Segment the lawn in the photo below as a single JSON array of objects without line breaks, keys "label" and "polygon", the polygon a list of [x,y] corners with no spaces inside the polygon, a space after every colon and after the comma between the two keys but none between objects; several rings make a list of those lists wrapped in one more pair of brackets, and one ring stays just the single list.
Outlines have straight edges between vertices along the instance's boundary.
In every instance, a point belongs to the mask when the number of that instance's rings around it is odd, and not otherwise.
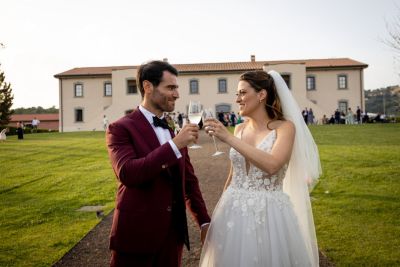
[{"label": "lawn", "polygon": [[26,135],[24,140],[18,141],[15,136],[9,137],[6,142],[0,143],[0,266],[50,266],[61,257],[91,229],[100,221],[96,216],[95,212],[86,212],[76,211],[81,207],[87,205],[105,205],[104,212],[108,213],[113,207],[116,184],[108,159],[104,138],[104,132],[85,132],[83,133],[57,133],[35,134]]},{"label": "lawn", "polygon": [[[81,212],[76,210],[85,205],[104,205],[106,214],[113,208],[116,183],[107,156],[103,132],[81,132],[79,133],[53,133],[26,135],[24,140],[18,141],[13,135],[0,145],[0,266],[49,266],[56,261],[75,244],[95,225],[100,221],[93,212]],[[319,245],[320,249],[338,266],[390,266],[400,265],[400,189],[400,124],[377,124],[375,125],[339,125],[316,126],[310,127],[319,147],[324,174],[312,193],[314,214]]]},{"label": "lawn", "polygon": [[312,194],[314,216],[318,240],[320,249],[338,266],[400,266],[400,260],[400,124],[376,124],[372,125],[362,125],[316,126],[311,129],[319,148],[324,173]]}]

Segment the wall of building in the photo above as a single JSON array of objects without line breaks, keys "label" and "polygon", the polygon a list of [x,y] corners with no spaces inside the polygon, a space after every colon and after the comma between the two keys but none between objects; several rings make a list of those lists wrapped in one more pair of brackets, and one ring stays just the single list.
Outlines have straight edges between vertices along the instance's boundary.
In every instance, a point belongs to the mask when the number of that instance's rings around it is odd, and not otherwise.
[{"label": "wall of building", "polygon": [[[331,70],[309,71],[306,74],[315,76],[316,90],[306,91],[307,98],[316,101],[317,105],[323,108],[324,113],[329,118],[338,107],[338,102],[344,100],[348,102],[348,106],[350,106],[354,113],[358,106],[362,107],[363,101],[362,88],[363,88],[361,76],[363,71],[357,70]],[[347,89],[339,89],[338,82],[338,75],[342,74],[347,75],[347,80],[348,84]]]},{"label": "wall of building", "polygon": [[[236,103],[236,95],[238,80],[241,73],[226,74],[224,73],[218,74],[181,74],[178,78],[180,98],[176,101],[176,111],[187,113],[187,109],[190,101],[200,101],[204,108],[211,108],[215,113],[217,105],[226,104],[231,105],[231,111],[238,112],[238,107]],[[199,81],[199,94],[190,94],[190,80],[194,79]],[[219,79],[226,79],[227,83],[227,93],[219,93],[218,88]]]},{"label": "wall of building", "polygon": [[[61,84],[62,82],[62,105],[59,106],[62,108],[62,124],[59,129],[67,132],[72,131],[81,131],[98,130],[102,129],[102,119],[99,120],[104,112],[112,103],[112,97],[108,96],[104,96],[104,82],[111,82],[111,77],[98,77],[94,78],[78,78],[62,79]],[[74,97],[74,84],[79,83],[83,84],[83,97]],[[83,109],[83,122],[75,122],[75,109],[79,108]]]},{"label": "wall of building", "polygon": [[[103,130],[102,120],[105,114],[111,123],[124,115],[127,111],[136,108],[142,100],[139,90],[136,94],[127,94],[127,80],[136,78],[136,69],[112,70],[112,76],[108,76],[92,78],[70,78],[61,80],[62,92],[61,100],[63,131],[78,131]],[[362,89],[362,70],[317,70],[307,71],[304,64],[276,64],[264,66],[265,71],[274,70],[280,73],[290,75],[291,91],[299,105],[299,109],[312,108],[316,119],[321,119],[324,114],[329,117],[337,107],[340,100],[346,100],[353,111],[358,106],[362,107],[363,100]],[[230,111],[238,112],[238,106],[235,101],[238,81],[241,72],[222,73],[209,74],[190,74],[182,73],[178,76],[179,92],[180,97],[177,101],[175,111],[186,113],[190,100],[200,101],[204,108],[211,108],[215,113],[217,105],[224,104],[230,105]],[[306,75],[314,75],[316,83],[316,90],[306,91]],[[348,89],[338,89],[338,74],[347,74]],[[199,82],[199,94],[190,94],[190,82],[193,78]],[[218,79],[227,79],[227,93],[218,93]],[[83,97],[74,97],[74,83],[83,83]],[[84,112],[84,122],[75,122],[75,108],[82,108]],[[112,97],[104,97],[104,83],[112,81]]]}]

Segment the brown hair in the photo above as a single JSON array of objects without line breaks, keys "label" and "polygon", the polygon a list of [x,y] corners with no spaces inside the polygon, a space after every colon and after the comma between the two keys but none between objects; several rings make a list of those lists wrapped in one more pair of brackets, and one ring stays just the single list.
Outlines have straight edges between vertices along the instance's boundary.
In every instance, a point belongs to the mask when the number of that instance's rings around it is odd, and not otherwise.
[{"label": "brown hair", "polygon": [[178,76],[178,71],[171,65],[167,62],[161,61],[151,61],[149,62],[144,64],[139,67],[137,73],[137,84],[143,99],[144,95],[143,81],[147,80],[153,84],[153,86],[157,87],[160,83],[162,79],[164,70],[165,71],[167,71],[176,76]]},{"label": "brown hair", "polygon": [[268,115],[272,120],[284,120],[281,104],[276,88],[273,78],[265,71],[257,70],[259,71],[249,71],[244,73],[240,76],[239,80],[248,82],[251,86],[253,88],[258,92],[264,89],[267,91],[267,96],[265,108]]}]

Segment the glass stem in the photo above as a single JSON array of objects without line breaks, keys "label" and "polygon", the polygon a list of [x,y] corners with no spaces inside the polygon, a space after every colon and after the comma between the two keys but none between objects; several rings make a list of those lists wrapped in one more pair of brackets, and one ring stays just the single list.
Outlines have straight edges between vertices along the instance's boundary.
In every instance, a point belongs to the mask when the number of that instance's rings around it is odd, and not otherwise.
[{"label": "glass stem", "polygon": [[216,152],[218,152],[217,144],[216,143],[215,136],[212,136],[215,148]]}]

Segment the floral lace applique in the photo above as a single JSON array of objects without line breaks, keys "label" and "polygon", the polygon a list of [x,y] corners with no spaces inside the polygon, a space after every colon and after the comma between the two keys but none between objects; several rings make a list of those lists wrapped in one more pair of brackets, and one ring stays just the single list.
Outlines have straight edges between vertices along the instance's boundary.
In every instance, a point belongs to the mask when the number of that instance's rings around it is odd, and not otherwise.
[{"label": "floral lace applique", "polygon": [[[230,153],[230,157],[233,167],[233,174],[231,183],[226,193],[231,195],[234,199],[232,208],[240,211],[243,216],[248,216],[250,213],[254,215],[257,223],[264,223],[265,218],[264,214],[266,209],[267,201],[274,202],[281,209],[287,205],[291,205],[290,199],[283,191],[283,182],[287,168],[287,164],[280,169],[276,174],[270,175],[251,164],[247,174],[245,158],[239,153],[235,149],[231,148]],[[257,147],[257,148],[269,153],[271,152],[273,145],[276,140],[276,131],[272,130]],[[233,226],[228,222],[227,228],[232,228]]]}]

